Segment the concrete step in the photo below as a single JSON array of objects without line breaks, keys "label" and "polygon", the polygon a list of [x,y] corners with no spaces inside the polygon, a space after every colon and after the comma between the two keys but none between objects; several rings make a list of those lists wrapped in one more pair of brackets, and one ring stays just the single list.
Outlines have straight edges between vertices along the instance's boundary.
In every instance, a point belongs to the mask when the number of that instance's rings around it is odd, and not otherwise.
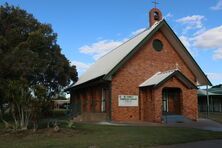
[{"label": "concrete step", "polygon": [[173,123],[188,123],[193,122],[191,120],[187,118],[182,115],[164,115],[162,118],[163,123],[168,123],[166,124]]}]

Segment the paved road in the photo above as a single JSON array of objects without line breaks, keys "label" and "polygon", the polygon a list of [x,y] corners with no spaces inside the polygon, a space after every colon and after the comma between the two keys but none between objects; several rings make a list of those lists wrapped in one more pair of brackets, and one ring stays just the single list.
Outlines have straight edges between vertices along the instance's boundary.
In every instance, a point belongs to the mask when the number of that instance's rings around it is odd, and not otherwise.
[{"label": "paved road", "polygon": [[209,141],[202,141],[189,143],[181,144],[170,145],[164,146],[158,146],[153,148],[222,148],[222,140],[211,140]]}]

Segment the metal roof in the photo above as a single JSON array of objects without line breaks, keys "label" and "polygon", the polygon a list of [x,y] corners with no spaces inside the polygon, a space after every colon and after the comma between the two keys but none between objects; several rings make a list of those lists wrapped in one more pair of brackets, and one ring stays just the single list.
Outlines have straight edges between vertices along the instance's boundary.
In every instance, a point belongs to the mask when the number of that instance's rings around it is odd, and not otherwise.
[{"label": "metal roof", "polygon": [[177,69],[173,69],[175,70],[171,70],[163,72],[159,72],[155,74],[150,78],[138,86],[141,87],[148,87],[150,86],[157,87],[159,86],[171,78],[175,76],[176,77],[184,84],[189,88],[196,89],[197,87],[187,78]]},{"label": "metal roof", "polygon": [[222,95],[222,84],[214,86],[208,90],[211,91],[209,92],[218,94]]},{"label": "metal roof", "polygon": [[139,85],[139,87],[154,86],[158,85],[158,84],[167,78],[175,72],[177,70],[169,70],[171,71],[161,72],[163,73],[159,72],[158,72],[155,74],[150,78],[146,80],[146,81]]},{"label": "metal roof", "polygon": [[213,88],[209,89],[210,92],[222,95],[222,89],[220,88]]},{"label": "metal roof", "polygon": [[[168,35],[168,40],[174,44],[171,45],[175,46],[175,48],[179,55],[183,58],[185,62],[197,78],[197,81],[199,78],[199,83],[203,85],[207,85],[205,84],[211,85],[210,81],[209,80],[199,66],[192,57],[178,38],[173,31],[169,26],[165,20],[164,19],[160,21],[155,23],[151,28],[147,29],[133,38],[124,43],[118,47],[114,49],[102,57],[93,64],[79,79],[75,84],[70,87],[71,88],[82,84],[101,77],[105,80],[111,80],[112,76],[128,59],[134,55],[134,54],[145,42],[151,38],[154,33],[160,29],[167,37]],[[161,27],[164,26],[166,27]]]},{"label": "metal roof", "polygon": [[155,23],[151,28],[147,29],[133,38],[129,40],[113,50],[102,57],[98,60],[97,59],[96,63],[91,66],[79,79],[74,85],[75,86],[79,85],[86,82],[97,78],[101,76],[105,75],[111,71],[117,64],[133,50],[150,32],[158,26],[158,24],[162,22],[163,20],[160,21]]},{"label": "metal roof", "polygon": [[[202,89],[199,89],[198,92],[198,96],[207,96],[207,91]],[[216,93],[210,92],[210,90],[209,88],[208,95],[211,96],[221,96],[222,94],[218,94]]]}]

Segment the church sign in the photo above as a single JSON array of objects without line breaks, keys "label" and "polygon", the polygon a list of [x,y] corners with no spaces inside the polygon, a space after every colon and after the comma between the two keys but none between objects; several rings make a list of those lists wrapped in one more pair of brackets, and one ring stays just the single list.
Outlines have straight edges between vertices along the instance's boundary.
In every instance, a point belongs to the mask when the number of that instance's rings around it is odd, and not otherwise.
[{"label": "church sign", "polygon": [[118,105],[122,107],[134,107],[138,106],[138,96],[134,95],[119,95],[118,101]]}]

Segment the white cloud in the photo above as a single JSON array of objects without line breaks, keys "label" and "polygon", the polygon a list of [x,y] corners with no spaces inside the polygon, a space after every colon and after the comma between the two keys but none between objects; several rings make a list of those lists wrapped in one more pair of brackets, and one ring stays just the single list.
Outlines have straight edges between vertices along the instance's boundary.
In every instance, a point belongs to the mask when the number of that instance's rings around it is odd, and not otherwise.
[{"label": "white cloud", "polygon": [[179,38],[189,52],[192,56],[196,57],[198,54],[198,50],[195,48],[194,47],[192,41],[192,39],[190,37],[182,35],[182,36],[179,37]]},{"label": "white cloud", "polygon": [[180,23],[187,26],[185,27],[184,32],[188,31],[189,30],[196,29],[200,29],[204,27],[203,25],[203,21],[205,18],[204,16],[200,15],[194,15],[190,16],[187,16],[176,20],[176,22]]},{"label": "white cloud", "polygon": [[222,73],[207,73],[207,75],[210,80],[217,81],[221,83],[222,83]]},{"label": "white cloud", "polygon": [[184,44],[186,48],[190,49],[191,46],[189,38],[185,36],[180,36],[179,38],[183,44]]},{"label": "white cloud", "polygon": [[131,33],[133,36],[137,35],[145,30],[147,28],[141,28]]},{"label": "white cloud", "polygon": [[165,16],[165,19],[170,18],[174,17],[173,16],[173,14],[171,14],[170,12],[166,14],[168,15]]},{"label": "white cloud", "polygon": [[213,59],[216,60],[222,60],[222,48],[220,48],[214,51]]},{"label": "white cloud", "polygon": [[72,60],[71,65],[75,65],[77,68],[77,70],[79,74],[80,75],[86,71],[90,66],[91,65],[93,64],[89,63],[84,63],[80,61],[73,61]]},{"label": "white cloud", "polygon": [[122,39],[124,40],[103,40],[93,43],[89,45],[85,45],[81,47],[80,48],[80,52],[86,54],[92,55],[95,61],[96,60],[98,59],[110,51],[123,43],[126,39]]},{"label": "white cloud", "polygon": [[193,45],[198,48],[205,49],[212,49],[214,50],[213,55],[213,59],[218,60],[222,60],[222,30],[222,26],[220,26],[208,30],[198,35],[192,39],[193,41]]},{"label": "white cloud", "polygon": [[204,27],[196,31],[193,35],[194,36],[195,36],[199,35],[203,33],[207,30],[206,27]]},{"label": "white cloud", "polygon": [[222,47],[222,26],[218,26],[220,27],[216,27],[212,29],[206,31],[199,35],[194,38],[195,42],[194,45],[200,48],[207,48],[205,49],[212,48],[218,48]]},{"label": "white cloud", "polygon": [[216,5],[211,7],[212,10],[222,10],[222,0],[219,0],[217,4]]},{"label": "white cloud", "polygon": [[126,41],[132,36],[134,36],[144,31],[147,28],[141,28],[137,30],[132,32],[133,33],[130,33],[129,37],[123,39],[117,40],[113,40],[107,39],[101,40],[91,44],[87,45],[85,45],[79,48],[80,52],[86,54],[90,55],[92,56],[94,60],[98,60],[101,57],[117,47],[122,44]]}]

